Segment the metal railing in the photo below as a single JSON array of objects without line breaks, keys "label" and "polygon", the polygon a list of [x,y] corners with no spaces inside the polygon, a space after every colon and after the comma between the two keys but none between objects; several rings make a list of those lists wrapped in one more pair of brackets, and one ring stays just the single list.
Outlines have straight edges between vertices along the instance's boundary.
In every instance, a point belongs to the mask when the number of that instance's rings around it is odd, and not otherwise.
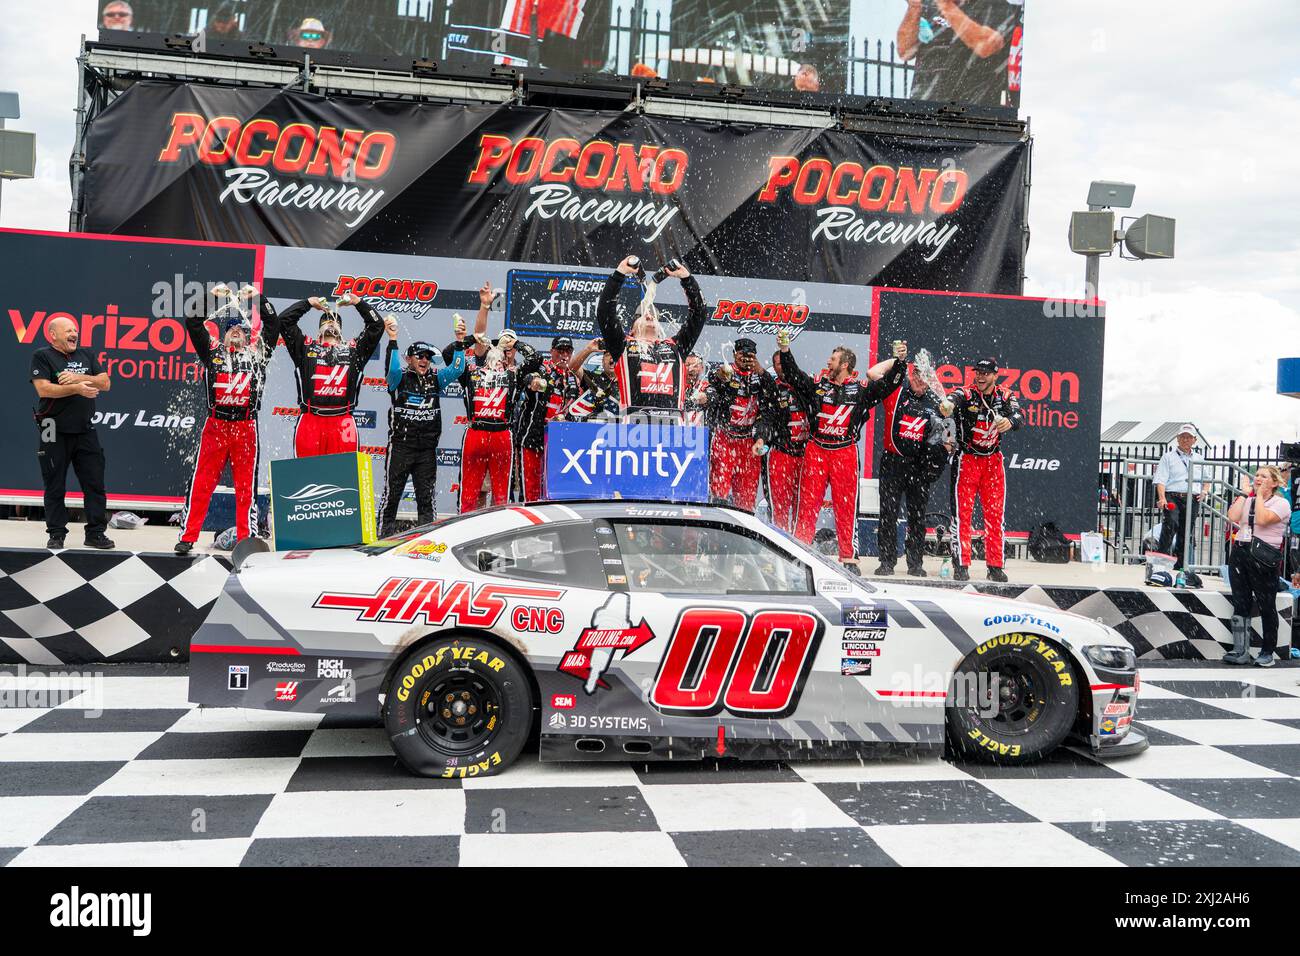
[{"label": "metal railing", "polygon": [[[1228,508],[1260,465],[1279,463],[1281,447],[1230,445],[1208,448],[1202,461],[1193,463],[1189,482],[1192,492],[1203,491],[1203,499],[1183,511],[1183,565],[1199,573],[1217,574],[1226,561],[1236,527],[1227,517]],[[1150,446],[1102,453],[1099,463],[1098,529],[1107,544],[1107,560],[1120,563],[1143,563],[1152,538],[1167,513],[1157,509],[1154,476],[1157,465],[1168,446]]]}]

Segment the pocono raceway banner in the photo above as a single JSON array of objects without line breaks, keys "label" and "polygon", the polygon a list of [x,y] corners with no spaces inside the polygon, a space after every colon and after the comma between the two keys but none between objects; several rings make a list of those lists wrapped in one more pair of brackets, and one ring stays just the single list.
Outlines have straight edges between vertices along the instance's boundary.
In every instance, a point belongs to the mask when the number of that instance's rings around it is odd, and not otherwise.
[{"label": "pocono raceway banner", "polygon": [[[107,487],[115,503],[179,504],[188,486],[205,409],[204,390],[179,319],[201,302],[207,284],[261,282],[277,308],[314,294],[334,298],[352,290],[400,322],[400,350],[417,338],[441,345],[451,340],[454,313],[473,323],[483,282],[500,291],[489,314],[489,335],[510,326],[535,348],[548,349],[552,335],[570,335],[578,349],[596,336],[595,310],[600,288],[614,263],[597,272],[564,266],[283,248],[234,247],[0,230],[6,277],[0,299],[14,335],[0,336],[1,390],[15,411],[3,434],[13,453],[0,460],[0,488],[10,499],[39,501],[41,486],[29,409],[35,405],[27,364],[49,321],[62,313],[79,321],[83,340],[113,375],[113,390],[97,399],[99,436],[107,451]],[[788,328],[799,363],[814,373],[840,344],[856,350],[860,366],[879,359],[896,337],[933,353],[941,380],[949,389],[970,378],[970,365],[991,353],[1003,363],[1003,383],[1020,394],[1029,425],[1005,439],[1008,469],[1007,527],[1024,532],[1053,519],[1067,532],[1090,530],[1095,520],[1095,460],[1100,426],[1103,320],[1079,303],[997,296],[939,295],[837,285],[699,275],[710,317],[696,350],[710,363],[731,359],[730,343],[742,336],[757,339],[761,363],[770,367],[778,330]],[[298,410],[292,365],[283,347],[273,354],[261,416],[260,486],[268,485],[269,460],[291,457]],[[355,415],[362,450],[375,457],[375,495],[383,490],[389,404],[380,345],[367,369]],[[444,427],[438,454],[437,510],[454,512],[466,410],[456,384],[442,401]],[[672,324],[685,314],[681,284],[669,279],[656,299]],[[864,437],[865,461],[878,459],[879,438],[868,428]],[[355,309],[344,309],[345,335],[356,336],[362,324]],[[945,478],[931,496],[936,511],[947,507]],[[302,327],[313,334],[316,313],[309,313]]]},{"label": "pocono raceway banner", "polygon": [[383,101],[267,89],[223,89],[160,81],[135,83],[95,118],[88,132],[84,192],[85,228],[92,232],[522,262],[558,262],[599,269],[632,253],[661,261],[676,255],[699,273],[787,280],[1015,294],[1021,290],[1028,142],[992,142],[675,120],[641,114],[496,105],[469,106]]}]

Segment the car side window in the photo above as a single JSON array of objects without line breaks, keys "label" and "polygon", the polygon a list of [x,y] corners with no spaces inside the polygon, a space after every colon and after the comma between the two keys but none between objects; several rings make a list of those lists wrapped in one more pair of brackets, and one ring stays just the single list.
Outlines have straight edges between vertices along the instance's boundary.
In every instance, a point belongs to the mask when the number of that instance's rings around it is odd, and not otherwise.
[{"label": "car side window", "polygon": [[580,523],[535,528],[501,534],[458,546],[454,550],[457,559],[470,570],[517,579],[589,588],[606,589],[605,578],[600,572],[590,523]]},{"label": "car side window", "polygon": [[630,590],[673,593],[750,594],[812,594],[812,582],[809,568],[762,539],[727,528],[703,524],[614,522]]}]

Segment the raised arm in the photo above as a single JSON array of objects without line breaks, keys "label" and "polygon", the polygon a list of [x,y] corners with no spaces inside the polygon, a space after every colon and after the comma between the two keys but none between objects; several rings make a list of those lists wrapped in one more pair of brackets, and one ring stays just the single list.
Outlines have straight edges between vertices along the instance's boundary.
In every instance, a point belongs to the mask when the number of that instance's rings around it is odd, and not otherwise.
[{"label": "raised arm", "polygon": [[906,11],[897,32],[896,45],[898,56],[901,61],[911,60],[916,54],[919,47],[919,23],[921,18],[922,6],[921,0],[909,0]]},{"label": "raised arm", "polygon": [[436,375],[439,388],[443,389],[459,379],[467,369],[467,364],[464,340],[459,340],[453,343],[452,350],[453,361],[437,371]]},{"label": "raised arm", "polygon": [[197,315],[187,315],[183,321],[190,340],[201,363],[205,370],[209,368],[212,354],[211,337],[206,324],[207,318]]},{"label": "raised arm", "polygon": [[618,316],[617,305],[618,296],[625,282],[625,275],[620,271],[616,271],[608,277],[599,299],[596,318],[601,337],[612,357],[616,360],[622,355],[625,345],[626,335]]},{"label": "raised arm", "polygon": [[355,350],[352,360],[353,367],[359,370],[370,360],[385,332],[385,323],[383,318],[367,301],[351,297],[351,299],[340,300],[340,305],[349,301],[354,304],[364,321],[362,333],[357,337]]},{"label": "raised arm", "polygon": [[806,402],[810,401],[815,397],[816,389],[816,382],[798,366],[793,353],[789,346],[789,341],[784,332],[778,338],[781,354],[781,364],[783,376],[802,400]]},{"label": "raised arm", "polygon": [[683,356],[688,355],[693,349],[703,329],[708,317],[708,310],[696,280],[684,266],[677,269],[668,273],[680,279],[688,301],[688,311],[687,316],[675,338],[676,343]]},{"label": "raised arm", "polygon": [[961,5],[955,0],[937,0],[938,8],[958,38],[978,57],[982,59],[990,57],[1004,47],[1005,41],[999,31],[978,22],[964,12]]},{"label": "raised arm", "polygon": [[298,323],[312,308],[311,300],[300,300],[285,309],[280,315],[279,335],[295,365],[300,365],[305,354],[305,337]]},{"label": "raised arm", "polygon": [[588,358],[593,354],[603,350],[603,345],[602,340],[596,339],[589,343],[579,352],[572,356],[568,366],[569,371],[575,373],[579,373],[583,368]]},{"label": "raised arm", "polygon": [[258,350],[264,359],[269,358],[274,349],[279,336],[280,318],[272,304],[260,293],[251,286],[247,286],[239,291],[247,298],[251,307],[258,309],[261,320],[258,341]]}]

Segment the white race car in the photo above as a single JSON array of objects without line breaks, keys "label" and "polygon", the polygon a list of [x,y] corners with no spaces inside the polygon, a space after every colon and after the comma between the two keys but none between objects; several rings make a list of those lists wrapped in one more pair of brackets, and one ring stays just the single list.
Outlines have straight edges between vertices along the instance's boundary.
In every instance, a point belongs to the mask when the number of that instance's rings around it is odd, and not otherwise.
[{"label": "white race car", "polygon": [[382,717],[396,755],[414,774],[471,778],[507,768],[536,732],[542,760],[691,760],[711,756],[783,760],[868,755],[884,750],[931,749],[1008,764],[1038,760],[1072,737],[1100,755],[1140,752],[1148,742],[1133,726],[1139,682],[1134,652],[1115,630],[1067,612],[940,588],[868,583],[746,513],[716,506],[608,501],[504,506],[450,519],[359,548],[251,554],[238,566],[191,645],[190,699],[202,705]]}]

